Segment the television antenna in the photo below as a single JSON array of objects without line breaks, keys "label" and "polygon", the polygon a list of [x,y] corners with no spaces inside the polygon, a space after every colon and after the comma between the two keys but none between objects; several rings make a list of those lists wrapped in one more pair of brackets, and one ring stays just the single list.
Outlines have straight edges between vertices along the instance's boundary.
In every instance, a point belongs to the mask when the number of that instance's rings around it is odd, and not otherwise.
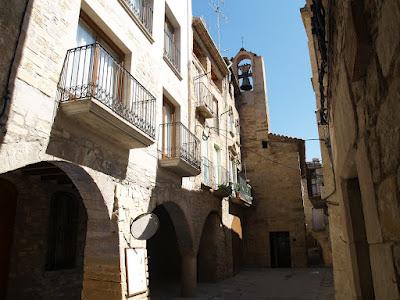
[{"label": "television antenna", "polygon": [[223,3],[224,5],[224,0],[209,0],[209,4],[210,6],[216,14],[217,18],[217,27],[218,45],[218,49],[220,52],[221,46],[221,20],[224,20],[225,22],[228,20],[227,16],[223,13],[222,8]]}]

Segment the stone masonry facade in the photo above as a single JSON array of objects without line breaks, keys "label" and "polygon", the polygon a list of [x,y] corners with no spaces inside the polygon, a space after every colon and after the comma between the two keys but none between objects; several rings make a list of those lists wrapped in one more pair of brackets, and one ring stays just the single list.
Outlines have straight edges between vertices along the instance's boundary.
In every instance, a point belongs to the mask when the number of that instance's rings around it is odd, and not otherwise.
[{"label": "stone masonry facade", "polygon": [[[125,1],[63,1],[31,0],[1,4],[1,23],[3,31],[10,35],[0,40],[1,47],[6,50],[0,61],[2,70],[11,70],[10,77],[1,78],[1,96],[10,98],[1,119],[0,169],[2,184],[14,186],[18,192],[14,236],[21,244],[12,244],[11,252],[21,257],[20,264],[15,264],[16,258],[12,256],[7,290],[9,299],[41,298],[52,299],[57,295],[70,299],[80,295],[82,299],[119,299],[148,297],[150,291],[129,297],[128,292],[125,255],[125,248],[146,248],[146,241],[134,239],[130,233],[130,222],[142,214],[150,212],[159,206],[165,206],[175,227],[182,264],[181,282],[183,295],[193,295],[197,280],[196,261],[205,224],[212,224],[224,230],[214,240],[213,248],[220,250],[215,278],[220,279],[233,274],[231,229],[241,233],[240,213],[231,214],[229,198],[216,197],[212,190],[202,188],[202,175],[182,178],[178,173],[159,167],[159,137],[162,133],[158,126],[163,119],[162,102],[165,97],[175,104],[179,121],[201,139],[204,130],[198,127],[194,89],[188,88],[193,81],[191,66],[195,62],[192,56],[193,32],[192,28],[191,1],[177,2],[146,1],[152,8],[152,31],[139,24],[143,21],[130,10]],[[104,40],[120,49],[124,54],[123,66],[156,100],[155,124],[157,133],[149,146],[130,149],[122,146],[102,127],[91,126],[66,114],[59,103],[57,90],[67,51],[73,47],[78,26],[83,15],[86,24],[90,24],[105,36]],[[48,202],[52,192],[65,190],[77,195],[85,209],[87,216],[85,237],[78,237],[83,253],[79,253],[75,268],[63,271],[47,272],[44,266],[49,209]],[[205,52],[208,63],[205,68],[212,68],[217,78],[211,88],[219,106],[221,136],[211,132],[212,142],[218,144],[222,150],[222,166],[228,170],[229,158],[228,147],[235,150],[235,158],[240,162],[239,133],[227,140],[228,114],[221,115],[227,109],[232,120],[239,119],[228,75],[228,66],[216,49],[207,31],[203,29],[201,38],[207,43]],[[180,55],[180,70],[165,57],[164,27],[166,18],[170,19],[179,37]],[[216,224],[206,221],[212,213],[219,216]],[[31,228],[20,236],[20,226]],[[5,15],[8,10],[14,14]]]},{"label": "stone masonry facade", "polygon": [[317,101],[318,117],[325,185],[322,196],[328,205],[336,299],[399,299],[399,242],[400,238],[399,197],[399,150],[400,145],[399,88],[398,72],[400,59],[397,53],[400,43],[400,38],[395,29],[399,24],[400,7],[398,1],[306,1],[306,5],[301,11],[308,38],[313,75],[312,79]]},{"label": "stone masonry facade", "polygon": [[271,252],[273,247],[270,242],[271,234],[285,232],[289,235],[288,240],[290,267],[307,267],[305,238],[305,222],[303,205],[301,180],[305,175],[305,146],[302,140],[269,133],[269,118],[266,79],[263,58],[242,48],[233,59],[233,68],[235,76],[239,81],[240,67],[244,63],[251,65],[252,89],[246,91],[240,90],[237,95],[241,128],[241,151],[247,176],[253,188],[253,195],[255,200],[254,207],[245,212],[244,239],[244,264],[253,266],[271,267]]}]

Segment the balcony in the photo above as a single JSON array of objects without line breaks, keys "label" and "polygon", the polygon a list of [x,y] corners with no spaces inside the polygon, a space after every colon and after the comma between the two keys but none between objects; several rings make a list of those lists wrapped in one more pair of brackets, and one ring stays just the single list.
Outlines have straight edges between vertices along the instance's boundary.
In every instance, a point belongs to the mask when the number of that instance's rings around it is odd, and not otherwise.
[{"label": "balcony", "polygon": [[119,0],[120,2],[130,15],[135,22],[141,29],[145,29],[145,34],[147,33],[151,39],[152,30],[153,16],[152,1],[146,0]]},{"label": "balcony", "polygon": [[227,170],[223,167],[218,165],[215,169],[215,183],[213,189],[213,194],[218,197],[221,198],[228,197],[232,195],[232,187],[230,183],[229,182],[229,174]]},{"label": "balcony", "polygon": [[179,46],[176,41],[175,37],[169,33],[165,29],[164,38],[164,59],[179,78],[181,78],[180,73],[181,66],[180,65],[180,51]]},{"label": "balcony", "polygon": [[205,118],[205,119],[214,117],[213,116],[213,111],[212,107],[213,103],[213,97],[210,91],[204,82],[196,82],[195,85],[196,107],[197,112]]},{"label": "balcony", "polygon": [[207,159],[206,157],[202,157],[202,185],[203,187],[212,188],[215,186],[214,173],[214,168],[212,162]]},{"label": "balcony", "polygon": [[251,188],[244,176],[239,174],[238,177],[238,181],[235,185],[234,188],[235,194],[231,198],[232,202],[243,205],[248,206],[252,205],[253,200]]},{"label": "balcony", "polygon": [[160,136],[162,136],[159,146],[160,147],[159,151],[160,155],[159,162],[160,166],[173,172],[183,177],[198,176],[201,172],[200,147],[200,140],[186,127],[180,122],[175,123],[161,124],[160,127]]},{"label": "balcony", "polygon": [[58,85],[58,98],[60,102],[60,108],[65,115],[87,125],[111,140],[129,149],[148,146],[154,142],[155,134],[156,100],[130,73],[114,60],[106,50],[97,43],[68,50]]}]

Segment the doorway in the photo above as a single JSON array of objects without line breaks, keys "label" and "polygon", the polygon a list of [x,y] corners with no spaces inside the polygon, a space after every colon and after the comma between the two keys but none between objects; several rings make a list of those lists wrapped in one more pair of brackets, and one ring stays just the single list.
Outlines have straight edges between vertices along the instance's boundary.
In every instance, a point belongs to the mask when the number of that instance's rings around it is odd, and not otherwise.
[{"label": "doorway", "polygon": [[290,238],[289,232],[270,232],[269,236],[270,238],[270,243],[271,263],[271,267],[276,268],[290,268],[291,266]]},{"label": "doorway", "polygon": [[160,223],[159,228],[155,235],[147,241],[148,262],[149,276],[150,296],[156,299],[168,296],[179,296],[179,286],[181,279],[181,258],[175,228],[171,218],[165,207],[161,205],[154,209],[153,213],[157,215]]},{"label": "doorway", "polygon": [[0,210],[0,299],[5,299],[6,295],[10,259],[11,255],[10,254],[13,237],[14,225],[17,201],[17,191],[13,184],[6,180],[0,179],[0,190],[2,195],[2,199],[1,203],[2,207],[2,210]]},{"label": "doorway", "polygon": [[352,253],[355,258],[357,268],[355,269],[356,275],[356,282],[358,282],[362,299],[375,299],[371,268],[370,261],[369,246],[367,238],[362,204],[361,193],[358,178],[354,178],[345,181],[345,191],[347,195],[349,219],[351,223],[351,233],[353,241],[353,245],[351,249]]}]

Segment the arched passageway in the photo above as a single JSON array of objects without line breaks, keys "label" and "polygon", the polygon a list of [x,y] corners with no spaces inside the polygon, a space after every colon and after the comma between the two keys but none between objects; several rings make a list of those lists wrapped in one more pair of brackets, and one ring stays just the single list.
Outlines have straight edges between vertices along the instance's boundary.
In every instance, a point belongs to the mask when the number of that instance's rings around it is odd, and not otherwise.
[{"label": "arched passageway", "polygon": [[157,232],[147,243],[149,279],[150,295],[152,299],[165,299],[165,297],[192,296],[195,294],[196,282],[196,260],[193,249],[193,239],[190,228],[183,210],[176,204],[172,202],[166,202],[156,207],[152,212],[158,216],[160,224]]},{"label": "arched passageway", "polygon": [[56,166],[46,162],[42,162],[0,175],[0,201],[3,209],[0,216],[1,274],[0,281],[1,299],[53,299],[60,298],[77,299],[81,297],[83,282],[83,270],[87,220],[87,214],[80,194],[66,173]]},{"label": "arched passageway", "polygon": [[239,217],[235,216],[234,215],[231,226],[232,242],[232,256],[233,270],[234,274],[238,273],[243,263],[243,237],[241,220]]},{"label": "arched passageway", "polygon": [[197,274],[199,282],[214,282],[218,280],[222,277],[224,272],[223,267],[223,259],[225,247],[225,235],[220,216],[216,213],[212,211],[208,216],[204,224],[197,258]]},{"label": "arched passageway", "polygon": [[181,258],[176,234],[173,222],[165,207],[162,205],[156,208],[153,212],[159,219],[159,229],[153,237],[147,241],[148,261],[150,292],[152,296],[165,289],[172,289],[172,287],[178,287],[178,294],[179,292],[179,284],[181,277]]}]

